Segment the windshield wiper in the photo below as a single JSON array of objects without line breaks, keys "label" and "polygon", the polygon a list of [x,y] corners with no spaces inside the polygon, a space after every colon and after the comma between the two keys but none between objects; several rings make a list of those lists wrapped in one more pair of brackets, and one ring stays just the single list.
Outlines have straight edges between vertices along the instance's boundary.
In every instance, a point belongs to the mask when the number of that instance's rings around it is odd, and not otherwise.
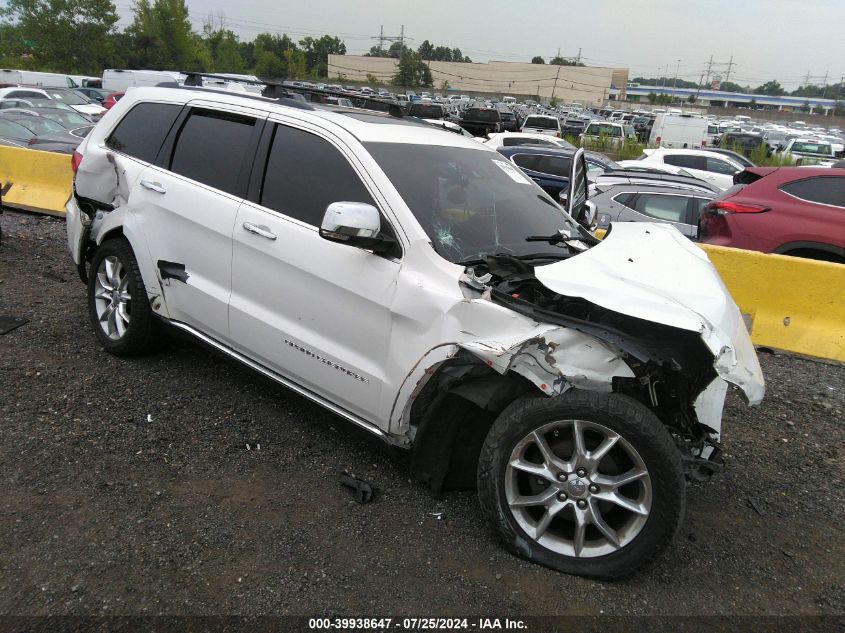
[{"label": "windshield wiper", "polygon": [[510,258],[522,261],[526,261],[542,259],[568,259],[571,255],[568,253],[535,253],[523,255],[517,255],[510,253],[491,253],[478,255],[466,258],[455,263],[466,266],[485,263],[485,258]]},{"label": "windshield wiper", "polygon": [[567,233],[562,229],[555,234],[547,236],[527,236],[524,240],[529,242],[538,241],[547,242],[553,245],[563,243],[574,251],[583,252],[590,247],[585,243],[580,235],[572,236]]}]

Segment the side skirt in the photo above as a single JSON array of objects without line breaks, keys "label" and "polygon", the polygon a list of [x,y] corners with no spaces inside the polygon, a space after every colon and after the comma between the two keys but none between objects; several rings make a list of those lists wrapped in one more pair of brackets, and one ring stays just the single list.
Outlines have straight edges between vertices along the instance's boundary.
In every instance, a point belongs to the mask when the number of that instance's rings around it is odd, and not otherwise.
[{"label": "side skirt", "polygon": [[162,319],[165,324],[193,336],[204,344],[225,355],[321,406],[352,423],[357,427],[371,433],[388,444],[405,447],[406,443],[403,439],[386,433],[378,427],[335,404],[304,387],[258,363],[190,326],[180,322]]}]

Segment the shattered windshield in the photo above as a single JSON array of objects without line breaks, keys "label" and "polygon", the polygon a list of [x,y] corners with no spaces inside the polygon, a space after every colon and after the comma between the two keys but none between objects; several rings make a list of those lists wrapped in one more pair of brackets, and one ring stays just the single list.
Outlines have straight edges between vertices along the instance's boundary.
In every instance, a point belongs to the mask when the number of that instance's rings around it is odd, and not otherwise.
[{"label": "shattered windshield", "polygon": [[526,241],[526,237],[534,235],[553,235],[564,229],[574,237],[580,236],[579,226],[546,193],[503,156],[494,152],[464,148],[388,143],[366,143],[367,148],[394,185],[430,239],[436,251],[444,258],[455,263],[491,254],[530,255],[540,252],[560,257],[570,254],[565,243],[556,244]]}]

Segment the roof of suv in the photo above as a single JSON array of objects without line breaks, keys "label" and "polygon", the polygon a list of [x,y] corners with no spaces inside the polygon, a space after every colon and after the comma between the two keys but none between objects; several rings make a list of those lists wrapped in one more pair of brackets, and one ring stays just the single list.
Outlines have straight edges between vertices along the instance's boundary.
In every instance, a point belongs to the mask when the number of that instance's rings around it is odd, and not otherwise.
[{"label": "roof of suv", "polygon": [[451,146],[494,151],[471,139],[454,134],[445,134],[442,129],[413,119],[396,118],[382,112],[318,106],[306,110],[285,105],[274,99],[254,95],[244,96],[239,93],[200,89],[161,87],[138,87],[127,90],[126,94],[111,111],[123,113],[139,101],[152,101],[187,104],[193,102],[208,104],[231,105],[274,114],[278,114],[304,121],[331,123],[345,130],[362,142],[384,142]]}]

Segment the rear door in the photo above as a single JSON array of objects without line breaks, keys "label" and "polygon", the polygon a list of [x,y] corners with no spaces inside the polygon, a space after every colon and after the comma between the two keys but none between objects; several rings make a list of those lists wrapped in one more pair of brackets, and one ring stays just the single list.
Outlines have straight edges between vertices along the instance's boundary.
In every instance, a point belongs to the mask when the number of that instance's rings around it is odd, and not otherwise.
[{"label": "rear door", "polygon": [[646,193],[637,193],[623,197],[617,196],[616,201],[622,200],[623,205],[618,214],[618,221],[654,222],[671,224],[687,237],[694,239],[697,235],[697,224],[691,222],[692,213],[690,205],[693,198],[687,195],[650,192]]},{"label": "rear door", "polygon": [[160,280],[169,317],[194,327],[217,340],[229,341],[228,307],[231,284],[232,233],[238,209],[245,195],[250,171],[265,115],[242,108],[226,106],[195,106],[186,109],[169,136],[157,162],[146,169],[133,189],[130,201],[137,224],[147,237],[150,256]]}]

